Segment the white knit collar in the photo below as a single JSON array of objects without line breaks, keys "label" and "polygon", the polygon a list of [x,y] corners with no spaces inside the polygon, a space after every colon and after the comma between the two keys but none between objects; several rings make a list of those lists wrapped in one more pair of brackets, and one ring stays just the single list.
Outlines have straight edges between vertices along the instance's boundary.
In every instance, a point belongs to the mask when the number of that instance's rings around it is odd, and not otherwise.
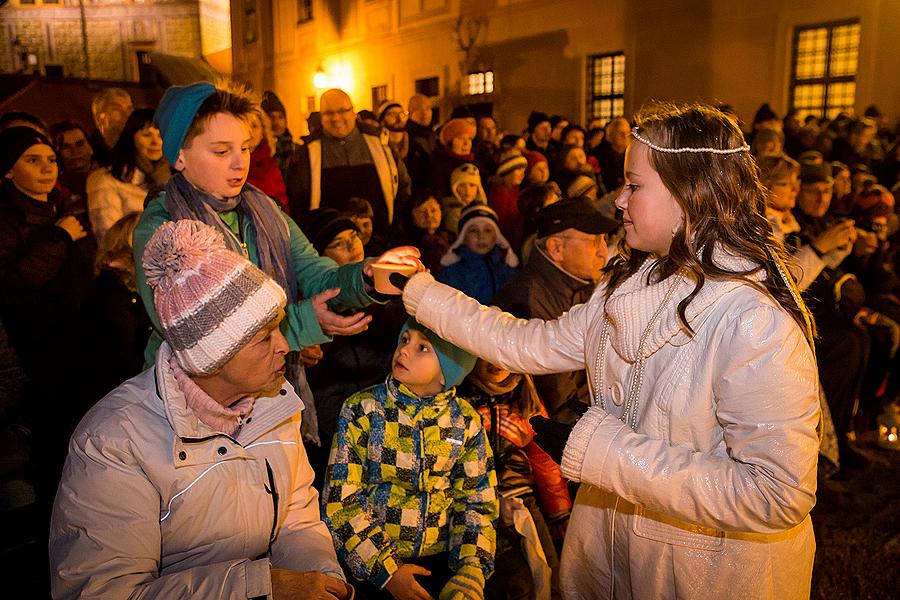
[{"label": "white knit collar", "polygon": [[[678,334],[689,335],[678,319],[677,305],[693,291],[695,282],[681,273],[677,273],[660,282],[646,283],[648,273],[655,261],[649,257],[638,271],[620,285],[605,304],[605,311],[610,323],[609,333],[612,346],[621,357],[630,362],[637,361],[642,338],[646,338],[642,352],[645,358],[653,354]],[[717,300],[730,291],[747,284],[741,281],[715,281],[707,279],[700,291],[689,304],[685,313],[688,323],[692,323]],[[754,266],[750,261],[717,248],[713,260],[719,266],[729,271],[737,272],[751,270]],[[766,275],[763,270],[750,277],[753,281],[763,281]],[[653,318],[663,302],[667,303],[655,320]]]}]

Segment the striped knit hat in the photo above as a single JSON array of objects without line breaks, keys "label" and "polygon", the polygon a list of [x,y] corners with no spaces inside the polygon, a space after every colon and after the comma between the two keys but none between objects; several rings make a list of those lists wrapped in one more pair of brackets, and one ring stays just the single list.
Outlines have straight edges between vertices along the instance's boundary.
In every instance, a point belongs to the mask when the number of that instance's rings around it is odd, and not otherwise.
[{"label": "striped knit hat", "polygon": [[253,336],[277,316],[286,303],[285,291],[257,267],[241,256],[227,249],[220,233],[202,222],[190,220],[167,222],[157,228],[146,246],[142,261],[146,279],[154,294],[154,304],[165,338],[183,370],[192,375],[209,375],[214,373],[236,354]]},{"label": "striped knit hat", "polygon": [[497,170],[497,175],[501,177],[514,170],[519,168],[524,169],[528,166],[528,161],[518,149],[511,149],[501,155]]}]

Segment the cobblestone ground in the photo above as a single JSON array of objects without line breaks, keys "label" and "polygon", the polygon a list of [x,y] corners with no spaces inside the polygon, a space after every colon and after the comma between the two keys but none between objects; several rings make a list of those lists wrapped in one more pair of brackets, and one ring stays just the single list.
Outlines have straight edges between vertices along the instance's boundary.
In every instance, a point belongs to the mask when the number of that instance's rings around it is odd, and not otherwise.
[{"label": "cobblestone ground", "polygon": [[900,452],[880,449],[871,436],[865,436],[857,442],[857,447],[870,461],[866,467],[848,474],[846,479],[820,479],[817,504],[812,513],[817,546],[813,576],[811,598],[816,599],[886,600],[900,598]]}]

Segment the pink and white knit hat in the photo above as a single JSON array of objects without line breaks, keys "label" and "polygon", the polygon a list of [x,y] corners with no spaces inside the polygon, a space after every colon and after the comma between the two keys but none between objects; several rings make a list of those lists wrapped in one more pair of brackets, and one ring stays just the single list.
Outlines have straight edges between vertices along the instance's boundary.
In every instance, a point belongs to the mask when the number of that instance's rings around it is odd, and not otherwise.
[{"label": "pink and white knit hat", "polygon": [[278,284],[249,261],[227,248],[220,233],[202,222],[190,220],[163,223],[154,233],[145,248],[142,262],[147,282],[153,291],[155,308],[166,340],[181,367],[191,375],[212,375],[239,351],[254,335],[275,318],[286,303],[286,294]]}]

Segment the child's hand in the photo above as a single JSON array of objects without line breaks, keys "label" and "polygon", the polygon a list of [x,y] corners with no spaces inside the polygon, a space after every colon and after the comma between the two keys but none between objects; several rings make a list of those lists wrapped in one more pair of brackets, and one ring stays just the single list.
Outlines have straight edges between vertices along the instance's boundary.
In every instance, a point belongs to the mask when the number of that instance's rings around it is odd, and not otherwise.
[{"label": "child's hand", "polygon": [[512,526],[513,522],[513,515],[516,510],[524,507],[522,500],[518,498],[500,498],[500,515],[503,523],[508,526]]},{"label": "child's hand", "polygon": [[391,577],[388,581],[385,587],[396,600],[434,600],[426,590],[419,585],[414,576],[419,575],[427,576],[432,573],[425,568],[412,564],[403,564]]}]

